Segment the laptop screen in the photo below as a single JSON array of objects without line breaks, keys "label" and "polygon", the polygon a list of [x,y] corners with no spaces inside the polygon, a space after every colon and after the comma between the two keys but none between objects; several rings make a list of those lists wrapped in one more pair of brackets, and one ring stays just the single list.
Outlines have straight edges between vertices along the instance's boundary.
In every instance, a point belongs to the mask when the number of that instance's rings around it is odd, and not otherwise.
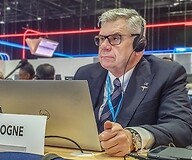
[{"label": "laptop screen", "polygon": [[98,133],[92,105],[88,86],[87,81],[81,80],[68,80],[66,81],[62,80],[58,81],[40,80],[42,81],[34,80],[30,80],[24,81],[20,80],[16,81],[6,81],[2,80],[0,83],[0,104],[3,113],[25,114],[36,115],[42,114],[47,116],[46,136],[53,136],[53,138],[45,138],[46,145],[65,147],[74,148],[78,147],[73,143],[62,138],[63,137],[69,138],[75,141],[82,149],[88,150],[101,151],[100,143],[98,137]]}]

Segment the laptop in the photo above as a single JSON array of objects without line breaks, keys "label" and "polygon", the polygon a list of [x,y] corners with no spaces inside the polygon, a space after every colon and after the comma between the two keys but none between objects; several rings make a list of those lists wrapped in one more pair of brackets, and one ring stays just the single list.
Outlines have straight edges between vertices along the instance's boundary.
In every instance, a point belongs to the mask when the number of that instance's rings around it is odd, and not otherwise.
[{"label": "laptop", "polygon": [[45,138],[45,145],[51,146],[55,146],[71,148],[79,148],[74,143],[65,139],[68,138],[76,142],[81,148],[85,150],[102,151],[98,137],[98,132],[89,91],[88,85],[87,81],[81,80],[68,80],[66,81],[62,80],[58,81],[42,80],[28,80],[24,81],[22,80],[8,81],[0,80],[0,105],[3,113],[23,114],[36,115],[47,115],[46,136],[49,136],[49,138]]}]

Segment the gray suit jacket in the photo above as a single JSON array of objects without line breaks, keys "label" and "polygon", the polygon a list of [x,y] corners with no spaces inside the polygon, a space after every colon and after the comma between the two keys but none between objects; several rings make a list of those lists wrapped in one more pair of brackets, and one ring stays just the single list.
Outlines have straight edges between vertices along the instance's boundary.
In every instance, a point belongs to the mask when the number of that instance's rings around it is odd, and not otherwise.
[{"label": "gray suit jacket", "polygon": [[[171,142],[180,147],[184,147],[192,143],[192,109],[189,102],[186,89],[185,87],[186,83],[186,72],[183,66],[182,66],[176,62],[171,62],[163,60],[154,56],[144,56],[135,68],[131,77],[123,98],[123,102],[122,107],[117,118],[117,122],[121,124],[123,127],[130,126],[128,127],[139,126],[145,128],[153,134],[155,138],[155,143],[154,147],[160,145],[167,145]],[[74,77],[75,79],[82,80],[87,80],[89,85],[91,96],[96,118],[98,129],[100,129],[101,125],[98,119],[98,112],[99,108],[103,101],[104,89],[105,80],[107,75],[107,70],[101,67],[100,63],[94,63],[79,68]]]}]

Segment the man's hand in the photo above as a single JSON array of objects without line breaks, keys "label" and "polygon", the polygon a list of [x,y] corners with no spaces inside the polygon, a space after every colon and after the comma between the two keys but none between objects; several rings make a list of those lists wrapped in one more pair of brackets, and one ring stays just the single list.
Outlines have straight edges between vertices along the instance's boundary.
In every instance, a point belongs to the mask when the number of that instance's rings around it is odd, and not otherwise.
[{"label": "man's hand", "polygon": [[112,156],[123,156],[129,153],[133,150],[132,137],[130,131],[123,129],[121,125],[120,124],[108,121],[107,120],[104,124],[104,130],[99,136],[99,137],[101,144],[102,148],[104,149],[106,153]]}]

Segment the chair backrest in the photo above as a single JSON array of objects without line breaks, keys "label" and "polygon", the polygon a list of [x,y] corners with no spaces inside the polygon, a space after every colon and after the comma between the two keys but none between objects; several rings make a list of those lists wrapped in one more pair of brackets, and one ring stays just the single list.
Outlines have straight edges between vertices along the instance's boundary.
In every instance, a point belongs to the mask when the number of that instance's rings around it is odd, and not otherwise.
[{"label": "chair backrest", "polygon": [[46,156],[31,153],[21,152],[0,152],[0,159],[3,160],[67,160],[55,154],[50,154],[44,155]]}]

